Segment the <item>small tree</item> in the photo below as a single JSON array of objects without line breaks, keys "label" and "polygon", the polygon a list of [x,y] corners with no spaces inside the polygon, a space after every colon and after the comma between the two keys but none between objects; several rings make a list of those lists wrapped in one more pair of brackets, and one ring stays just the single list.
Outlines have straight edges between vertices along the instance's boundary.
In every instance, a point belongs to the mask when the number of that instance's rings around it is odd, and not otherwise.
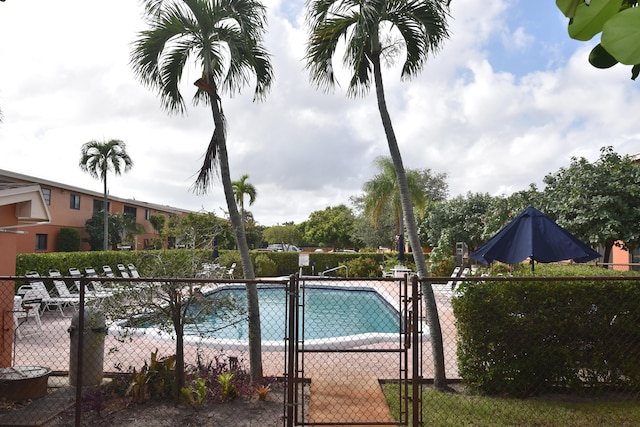
[{"label": "small tree", "polygon": [[81,236],[80,231],[74,228],[65,227],[60,229],[60,231],[58,235],[57,246],[58,251],[63,252],[74,252],[80,250],[81,240]]},{"label": "small tree", "polygon": [[124,171],[130,170],[134,163],[126,152],[126,144],[120,140],[113,139],[108,141],[102,142],[93,140],[82,145],[79,165],[82,170],[89,173],[93,177],[99,179],[103,182],[103,225],[104,229],[103,234],[103,250],[107,250],[109,246],[107,235],[109,234],[108,228],[109,222],[107,219],[109,210],[108,205],[108,198],[107,175],[108,171],[113,170],[116,175],[120,175]]},{"label": "small tree", "polygon": [[[246,308],[237,306],[230,298],[210,296],[205,297],[201,291],[200,284],[189,282],[188,278],[195,277],[196,268],[203,260],[197,258],[194,251],[180,251],[173,254],[184,254],[184,256],[166,256],[161,253],[147,256],[153,257],[152,262],[145,263],[147,269],[144,276],[171,278],[187,278],[187,281],[155,282],[142,287],[126,284],[111,298],[106,299],[101,306],[107,318],[113,320],[127,320],[133,323],[138,319],[140,311],[153,313],[152,319],[160,329],[175,334],[175,376],[176,382],[174,388],[175,397],[179,398],[179,392],[185,385],[184,333],[185,325],[202,323],[208,315],[224,319],[246,316]],[[128,335],[126,327],[119,338],[124,339]],[[206,330],[200,336],[205,337]]]}]

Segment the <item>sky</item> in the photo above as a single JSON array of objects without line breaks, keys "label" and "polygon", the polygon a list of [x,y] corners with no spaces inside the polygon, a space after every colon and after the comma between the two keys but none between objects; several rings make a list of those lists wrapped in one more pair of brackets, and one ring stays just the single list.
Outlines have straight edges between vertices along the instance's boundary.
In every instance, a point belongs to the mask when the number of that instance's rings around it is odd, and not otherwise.
[{"label": "sky", "polygon": [[[554,1],[508,0],[452,0],[449,23],[451,35],[416,78],[402,82],[398,64],[384,71],[386,97],[405,167],[448,174],[449,198],[476,192],[499,196],[527,189],[532,182],[543,190],[543,177],[569,165],[572,157],[598,158],[601,147],[612,146],[619,155],[640,153],[640,82],[630,80],[630,67],[620,65],[601,71],[588,64],[588,52],[599,41],[577,42],[567,36],[567,20],[557,9]],[[136,79],[129,64],[131,44],[145,27],[139,3],[134,0],[28,0],[7,0],[0,5],[0,105],[4,118],[0,126],[0,168],[102,193],[102,184],[79,168],[81,145],[91,140],[122,139],[135,165],[128,173],[107,176],[110,195],[225,216],[226,209],[221,182],[217,181],[204,196],[191,191],[214,126],[209,108],[190,104],[199,72],[192,66],[184,74],[181,90],[188,103],[186,115],[169,115],[161,107],[159,97]],[[363,98],[347,98],[348,74],[335,65],[341,86],[328,94],[312,86],[305,64],[304,0],[263,0],[269,14],[265,44],[272,56],[275,80],[265,102],[253,102],[253,86],[248,86],[238,95],[221,99],[228,124],[228,146],[232,181],[247,173],[258,194],[255,203],[248,208],[258,223],[266,226],[307,220],[311,212],[346,203],[377,173],[374,158],[389,154],[373,91]]]}]

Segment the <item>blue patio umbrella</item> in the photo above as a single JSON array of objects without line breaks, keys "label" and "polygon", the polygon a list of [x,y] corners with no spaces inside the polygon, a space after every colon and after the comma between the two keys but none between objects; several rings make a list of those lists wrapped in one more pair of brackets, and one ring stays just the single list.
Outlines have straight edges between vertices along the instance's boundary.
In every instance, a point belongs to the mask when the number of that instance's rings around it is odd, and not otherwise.
[{"label": "blue patio umbrella", "polygon": [[534,261],[546,263],[569,260],[581,263],[601,257],[601,255],[557,224],[540,211],[530,206],[469,256],[483,263],[489,263],[496,260],[511,264],[518,263],[529,258],[533,269]]}]

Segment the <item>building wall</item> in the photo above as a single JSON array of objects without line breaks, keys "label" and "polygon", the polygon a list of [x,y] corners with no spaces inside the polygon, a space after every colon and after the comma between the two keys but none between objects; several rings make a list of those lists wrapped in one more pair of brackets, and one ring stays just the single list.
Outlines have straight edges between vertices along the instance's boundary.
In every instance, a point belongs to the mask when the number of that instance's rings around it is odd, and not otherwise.
[{"label": "building wall", "polygon": [[[52,218],[50,224],[31,226],[23,229],[28,233],[17,237],[17,253],[52,252],[57,250],[57,239],[61,228],[70,227],[79,230],[84,241],[88,236],[85,230],[85,222],[92,217],[94,212],[94,201],[98,202],[98,206],[102,206],[103,194],[71,186],[0,170],[0,182],[23,182],[40,184]],[[167,218],[171,215],[183,216],[190,211],[176,208],[109,196],[109,214],[122,214],[135,208],[136,214],[135,221],[144,228],[145,233],[136,236],[131,249],[140,250],[145,248],[145,241],[150,242],[160,237],[148,219],[151,215],[162,214]],[[37,248],[37,242],[42,242],[46,234],[46,248]],[[89,244],[83,241],[81,245],[81,251],[90,250]],[[79,201],[79,205],[72,206],[72,197]]]},{"label": "building wall", "polygon": [[621,248],[614,245],[611,252],[612,264],[611,269],[619,271],[629,271],[630,269],[629,265],[628,265],[631,261],[630,257],[630,253],[626,250]]},{"label": "building wall", "polygon": [[[6,367],[11,366],[13,330],[13,305],[14,285],[14,281],[0,281],[0,308],[2,315],[0,319],[0,327],[3,332],[0,335],[0,367]],[[0,276],[15,276],[16,244],[18,234],[5,232],[0,232]],[[9,226],[17,224],[15,205],[10,205],[0,206],[0,225]]]}]

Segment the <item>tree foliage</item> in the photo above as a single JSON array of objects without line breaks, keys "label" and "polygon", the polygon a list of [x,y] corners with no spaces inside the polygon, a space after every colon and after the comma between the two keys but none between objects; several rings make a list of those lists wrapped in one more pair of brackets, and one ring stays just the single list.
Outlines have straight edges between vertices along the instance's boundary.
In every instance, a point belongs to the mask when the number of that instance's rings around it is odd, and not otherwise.
[{"label": "tree foliage", "polygon": [[609,68],[619,63],[632,66],[632,74],[631,78],[635,80],[640,72],[640,11],[637,0],[556,0],[556,4],[569,20],[568,31],[571,38],[582,41],[588,41],[601,32],[600,43],[593,48],[589,56],[589,61],[595,68]]},{"label": "tree foliage", "polygon": [[280,225],[277,225],[266,228],[263,232],[263,237],[266,242],[271,244],[280,243],[297,245],[301,245],[303,242],[303,236],[300,227],[291,222]]},{"label": "tree foliage", "polygon": [[165,215],[158,213],[159,214],[154,214],[150,216],[149,220],[152,225],[154,229],[157,233],[161,233],[166,223],[166,219]]},{"label": "tree foliage", "polygon": [[547,214],[553,218],[562,226],[582,240],[593,245],[602,245],[605,249],[604,260],[608,262],[613,245],[619,245],[626,249],[635,249],[640,243],[640,178],[640,167],[630,156],[621,156],[613,151],[613,147],[603,147],[600,151],[600,157],[593,164],[583,157],[579,158],[573,157],[570,166],[544,177],[545,184],[544,197],[548,210]]},{"label": "tree foliage", "polygon": [[77,229],[68,227],[64,227],[60,229],[57,240],[57,250],[60,252],[75,252],[80,250],[81,242],[81,233]]},{"label": "tree foliage", "polygon": [[249,201],[249,206],[253,205],[256,199],[257,195],[257,191],[254,185],[248,182],[249,174],[243,174],[240,179],[236,181],[232,181],[232,186],[235,200],[238,205],[242,219],[246,222],[245,197],[248,197]]},{"label": "tree foliage", "polygon": [[485,227],[484,219],[491,206],[493,199],[488,193],[469,193],[465,196],[458,196],[440,204],[433,204],[421,224],[421,235],[429,246],[438,246],[441,251],[445,251],[443,236],[447,236],[446,240],[452,253],[456,242],[464,242],[471,248],[478,246],[484,241],[483,235]]},{"label": "tree foliage", "polygon": [[313,246],[318,246],[331,247],[335,249],[342,248],[348,248],[356,246],[356,242],[352,240],[353,232],[354,216],[352,211],[344,204],[333,207],[328,207],[323,210],[315,211],[310,214],[309,218],[304,224],[304,241]]},{"label": "tree foliage", "polygon": [[[126,243],[133,244],[133,235],[145,233],[143,227],[135,221],[131,216],[122,214],[108,215],[108,220],[109,224],[108,229],[109,236],[108,241],[108,248],[115,249],[120,244]],[[85,229],[88,235],[87,241],[92,250],[99,250],[103,249],[104,240],[104,219],[103,212],[99,211],[94,213],[92,217],[85,222]]]}]

